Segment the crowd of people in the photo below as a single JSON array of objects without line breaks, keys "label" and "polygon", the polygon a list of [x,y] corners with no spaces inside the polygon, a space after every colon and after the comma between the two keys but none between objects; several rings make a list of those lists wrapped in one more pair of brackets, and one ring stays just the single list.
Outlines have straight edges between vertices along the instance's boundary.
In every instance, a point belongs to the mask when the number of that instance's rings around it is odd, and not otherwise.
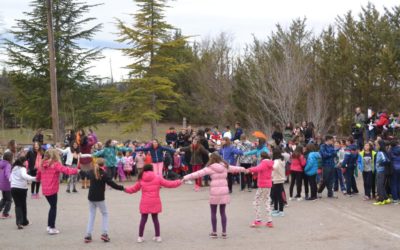
[{"label": "crowd of people", "polygon": [[[358,193],[357,176],[362,175],[364,192],[363,200],[370,201],[375,205],[398,204],[400,197],[400,145],[393,137],[388,143],[387,128],[389,121],[381,121],[387,112],[382,112],[375,121],[370,113],[367,120],[358,107],[354,118],[353,135],[341,140],[327,134],[323,139],[315,133],[313,123],[302,122],[298,127],[288,123],[283,130],[277,124],[269,140],[260,130],[248,135],[237,122],[233,132],[228,125],[220,133],[218,126],[196,130],[189,126],[178,132],[172,127],[167,131],[164,143],[155,139],[145,142],[141,142],[129,140],[121,143],[111,139],[101,143],[92,129],[87,135],[82,128],[76,132],[68,130],[64,143],[55,145],[45,144],[40,131],[34,136],[32,147],[19,149],[14,139],[10,141],[0,163],[0,188],[2,195],[0,210],[2,219],[10,218],[11,205],[14,200],[16,225],[19,230],[29,226],[26,200],[30,182],[31,199],[40,199],[40,188],[50,207],[46,231],[51,235],[61,233],[56,227],[58,193],[61,182],[66,181],[66,192],[70,194],[79,193],[78,182],[83,190],[88,188],[89,218],[84,239],[86,243],[91,242],[96,209],[99,208],[103,218],[101,239],[105,242],[109,242],[108,229],[108,215],[105,199],[106,186],[131,194],[141,191],[140,211],[141,215],[138,237],[139,243],[144,241],[144,229],[149,215],[151,215],[155,229],[154,241],[162,242],[158,215],[163,210],[159,192],[161,187],[175,188],[184,183],[191,185],[196,192],[205,187],[209,188],[212,229],[209,237],[217,238],[217,212],[219,208],[222,225],[222,238],[227,238],[227,223],[226,206],[230,201],[230,196],[236,183],[240,186],[240,191],[256,192],[254,199],[255,220],[250,223],[251,227],[273,227],[273,217],[285,216],[284,209],[290,201],[314,201],[322,198],[322,193],[327,189],[327,198],[338,198],[338,192],[342,192],[345,197],[352,197]],[[125,182],[135,180],[132,186],[124,187]],[[364,132],[359,131],[366,128],[367,139],[364,144]],[[289,195],[287,195],[284,184],[288,182]],[[370,126],[377,128],[373,134]]]}]

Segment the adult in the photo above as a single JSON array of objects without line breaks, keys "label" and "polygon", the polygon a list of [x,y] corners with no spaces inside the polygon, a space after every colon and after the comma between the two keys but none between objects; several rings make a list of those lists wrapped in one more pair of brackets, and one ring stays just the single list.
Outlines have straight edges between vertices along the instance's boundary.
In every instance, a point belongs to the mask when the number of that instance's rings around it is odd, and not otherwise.
[{"label": "adult", "polygon": [[168,131],[166,133],[166,141],[167,145],[171,145],[173,147],[177,147],[178,134],[177,133],[174,127],[170,127]]},{"label": "adult", "polygon": [[377,116],[375,112],[376,111],[371,110],[371,114],[366,121],[366,132],[367,140],[375,140],[376,138],[377,133],[375,123],[376,119],[377,121]]},{"label": "adult", "polygon": [[78,162],[79,167],[80,165],[81,172],[80,170],[80,174],[82,181],[82,189],[88,188],[89,186],[89,182],[88,178],[87,173],[92,167],[92,158],[90,154],[92,153],[92,148],[95,143],[95,142],[92,136],[87,136],[86,137],[85,132],[82,128],[78,133],[77,138],[79,137],[79,141],[77,140],[76,142],[79,146],[80,153],[90,155],[87,157],[81,157]]},{"label": "adult", "polygon": [[98,141],[98,139],[96,134],[90,127],[89,130],[88,136],[92,137],[92,138],[96,144]]},{"label": "adult", "polygon": [[366,120],[365,116],[362,112],[360,107],[358,107],[355,109],[354,122],[354,126],[360,130],[360,133],[354,134],[353,135],[354,138],[357,142],[359,149],[363,149],[364,145],[364,142],[363,131]]},{"label": "adult", "polygon": [[250,156],[255,155],[257,160],[257,166],[260,162],[261,160],[261,153],[264,152],[268,154],[270,153],[270,152],[267,146],[266,141],[264,138],[257,138],[257,147],[254,149],[250,151],[244,153],[245,156]]},{"label": "adult", "polygon": [[240,122],[236,122],[235,125],[235,133],[232,140],[234,141],[237,140],[241,140],[241,136],[243,133],[243,128],[242,130]]},{"label": "adult", "polygon": [[225,131],[222,136],[224,139],[225,137],[230,139],[230,140],[232,139],[232,135],[231,131],[230,126],[226,126]]},{"label": "adult", "polygon": [[154,173],[160,177],[164,176],[163,175],[162,173],[163,169],[164,156],[164,152],[169,152],[172,156],[175,152],[175,150],[171,148],[167,147],[160,146],[158,139],[154,139],[151,144],[150,146],[142,148],[138,148],[134,151],[139,152],[141,151],[146,152],[150,152],[150,153],[152,160],[153,169]]},{"label": "adult", "polygon": [[17,144],[15,140],[13,139],[14,140],[10,140],[7,145],[7,148],[4,153],[9,152],[13,153],[12,154],[12,162],[14,162],[17,156]]},{"label": "adult", "polygon": [[40,129],[38,129],[32,140],[33,144],[35,142],[39,142],[40,145],[43,145],[44,141],[44,136],[43,138],[42,130]]},{"label": "adult", "polygon": [[[42,166],[41,165],[44,153],[38,141],[37,141],[33,143],[32,149],[31,149],[27,152],[26,157],[28,164],[28,174],[35,177],[37,174],[38,169]],[[31,186],[31,198],[34,199],[39,199],[39,196],[40,182],[32,181]]]},{"label": "adult", "polygon": [[389,121],[387,111],[385,108],[381,113],[380,112],[379,119],[373,124],[375,125],[377,129],[377,133],[379,134],[383,134],[384,131],[387,130],[387,125],[389,125]]},{"label": "adult", "polygon": [[[209,152],[200,142],[200,141],[199,137],[195,137],[192,141],[192,144],[189,146],[181,148],[177,151],[181,152],[190,153],[191,157],[190,159],[190,163],[192,167],[192,171],[194,172],[199,171],[203,167],[205,163],[204,160],[204,155],[208,156]],[[201,178],[197,178],[195,184],[194,189],[195,191],[199,191],[200,187],[202,187],[202,182]]]},{"label": "adult", "polygon": [[320,149],[320,153],[322,161],[322,167],[323,175],[322,179],[321,184],[318,190],[319,197],[323,197],[321,195],[326,186],[327,189],[328,195],[328,198],[336,198],[333,193],[333,181],[335,166],[335,157],[337,156],[337,152],[338,150],[334,148],[333,144],[335,139],[331,136],[329,135],[325,137],[325,143],[321,145]]},{"label": "adult", "polygon": [[272,137],[272,138],[275,142],[276,146],[279,147],[283,140],[283,134],[281,128],[279,124],[277,124],[274,126],[274,130],[271,137]]},{"label": "adult", "polygon": [[315,130],[314,132],[315,127],[313,123],[314,122],[309,122],[305,130],[304,131],[304,137],[305,143],[306,145],[313,142],[315,140],[313,140],[315,136]]},{"label": "adult", "polygon": [[[219,152],[223,159],[231,165],[236,165],[236,156],[243,155],[243,151],[240,150],[236,148],[231,144],[231,140],[227,137],[222,138],[222,147],[219,151]],[[233,179],[233,175],[234,174],[228,173],[228,184],[229,192],[232,193]]]}]

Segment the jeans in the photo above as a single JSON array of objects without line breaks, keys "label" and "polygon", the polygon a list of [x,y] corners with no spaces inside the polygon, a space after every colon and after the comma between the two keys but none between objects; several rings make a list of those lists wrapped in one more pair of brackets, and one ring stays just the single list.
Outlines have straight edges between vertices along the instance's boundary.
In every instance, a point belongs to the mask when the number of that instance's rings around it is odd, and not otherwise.
[{"label": "jeans", "polygon": [[57,212],[57,193],[49,196],[46,196],[46,198],[50,206],[49,212],[48,215],[48,227],[53,228],[55,228],[55,224]]},{"label": "jeans", "polygon": [[335,168],[333,167],[323,167],[322,179],[321,184],[318,190],[318,193],[322,193],[326,186],[327,189],[328,195],[328,197],[333,197],[333,180]]},{"label": "jeans", "polygon": [[379,201],[382,201],[387,199],[387,195],[386,191],[385,184],[386,177],[384,172],[380,172],[382,173],[377,173],[377,188],[379,199]]},{"label": "jeans", "polygon": [[339,189],[339,184],[340,186],[340,190],[342,191],[346,190],[346,188],[344,184],[344,179],[343,175],[342,170],[341,168],[335,168],[334,179],[334,191],[338,191]]},{"label": "jeans", "polygon": [[391,189],[393,200],[397,200],[398,201],[400,197],[400,169],[398,170],[395,169],[392,174],[391,181]]},{"label": "jeans", "polygon": [[11,190],[11,194],[13,198],[15,204],[16,224],[19,225],[28,225],[29,223],[28,219],[27,218],[27,208],[26,203],[27,193],[28,189],[12,188]]},{"label": "jeans", "polygon": [[362,173],[364,185],[365,196],[371,198],[371,194],[372,180],[372,171],[365,172],[363,171]]},{"label": "jeans", "polygon": [[3,214],[3,215],[8,216],[11,207],[12,199],[11,195],[11,191],[2,191],[2,198],[0,202],[0,213],[2,210]]},{"label": "jeans", "polygon": [[[211,214],[211,220],[213,233],[216,233],[217,231],[217,211],[218,205],[210,204]],[[222,228],[222,232],[225,233],[226,233],[227,223],[226,208],[226,204],[221,204],[219,205],[221,220]]]},{"label": "jeans", "polygon": [[89,201],[89,219],[87,227],[86,234],[91,236],[92,233],[95,220],[96,212],[96,210],[98,207],[102,215],[102,233],[107,235],[108,231],[108,214],[106,206],[105,201],[96,201],[98,202]]},{"label": "jeans", "polygon": [[271,196],[274,206],[274,210],[277,211],[283,212],[284,206],[284,198],[283,200],[284,192],[284,188],[283,183],[279,183],[281,184],[273,184],[272,188],[271,189]]},{"label": "jeans", "polygon": [[311,191],[311,195],[310,198],[317,198],[317,174],[314,174],[316,175],[307,176]]},{"label": "jeans", "polygon": [[[240,173],[241,181],[241,190],[244,190],[247,184],[247,188],[250,189],[252,188],[252,175],[251,173],[247,174],[243,173]],[[246,169],[250,168],[251,166],[251,164],[241,163],[243,164],[239,164]]]},{"label": "jeans", "polygon": [[291,198],[293,197],[293,193],[294,185],[296,184],[297,193],[295,197],[296,198],[300,198],[301,196],[302,181],[303,177],[303,173],[301,172],[292,171],[291,174],[291,181],[289,189],[289,193]]},{"label": "jeans", "polygon": [[[145,226],[147,222],[148,216],[150,214],[142,214],[141,217],[141,219],[139,227],[139,237],[143,237],[144,233]],[[160,236],[160,226],[158,218],[158,214],[151,214],[155,230],[155,236],[158,237]]]}]

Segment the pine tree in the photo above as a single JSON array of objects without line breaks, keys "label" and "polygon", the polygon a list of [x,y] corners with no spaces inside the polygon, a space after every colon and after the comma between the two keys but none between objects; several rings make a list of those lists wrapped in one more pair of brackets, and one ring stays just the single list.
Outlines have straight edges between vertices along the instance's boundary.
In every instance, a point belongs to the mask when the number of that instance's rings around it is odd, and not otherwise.
[{"label": "pine tree", "polygon": [[[29,126],[34,128],[41,127],[50,128],[51,118],[48,51],[47,22],[46,1],[38,0],[32,0],[30,5],[32,10],[24,13],[27,17],[16,21],[16,27],[10,31],[14,38],[5,40],[6,53],[8,54],[8,64],[13,70],[10,74],[10,79],[18,100],[19,114]],[[53,18],[56,59],[58,90],[61,126],[72,119],[72,110],[79,108],[83,111],[81,115],[74,118],[81,121],[74,124],[84,123],[91,113],[85,98],[81,98],[75,94],[82,91],[86,93],[82,95],[90,94],[86,92],[89,88],[85,85],[93,85],[93,77],[88,74],[89,64],[101,57],[101,49],[97,48],[90,49],[82,48],[79,44],[79,40],[91,40],[95,33],[101,29],[101,23],[89,28],[83,27],[97,18],[83,16],[93,7],[97,6],[74,0],[53,0]]]},{"label": "pine tree", "polygon": [[156,124],[162,117],[162,112],[172,103],[176,102],[180,95],[174,89],[175,84],[172,80],[173,76],[186,68],[185,64],[180,63],[177,59],[165,52],[167,50],[182,46],[185,42],[185,37],[178,37],[175,39],[171,39],[175,28],[165,21],[164,11],[168,7],[165,0],[134,0],[140,9],[133,15],[135,23],[132,27],[117,19],[117,26],[119,30],[119,36],[118,42],[125,43],[131,46],[122,50],[124,54],[134,59],[131,64],[127,66],[130,70],[130,78],[128,83],[123,86],[124,90],[123,92],[114,89],[114,93],[108,92],[114,97],[113,104],[118,107],[118,114],[111,111],[102,114],[117,122],[128,121],[133,123],[126,129],[131,130],[140,127],[144,122],[151,121],[152,138],[156,138]]}]

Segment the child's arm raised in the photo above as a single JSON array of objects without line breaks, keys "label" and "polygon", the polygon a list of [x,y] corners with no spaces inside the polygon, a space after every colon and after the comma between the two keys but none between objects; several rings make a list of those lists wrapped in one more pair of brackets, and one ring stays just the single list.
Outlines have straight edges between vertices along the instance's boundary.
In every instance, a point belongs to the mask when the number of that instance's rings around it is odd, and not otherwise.
[{"label": "child's arm raised", "polygon": [[204,168],[198,171],[191,174],[185,175],[183,179],[185,181],[191,180],[194,179],[200,178],[204,176],[209,175],[212,173],[211,169],[207,167],[204,167]]},{"label": "child's arm raised", "polygon": [[57,162],[56,161],[54,168],[55,166],[56,170],[61,172],[67,175],[73,175],[78,174],[78,169],[76,168],[71,168],[63,166],[61,163]]},{"label": "child's arm raised", "polygon": [[174,188],[179,187],[182,183],[182,181],[181,180],[171,181],[166,180],[162,178],[160,178],[160,183],[162,187],[169,188]]},{"label": "child's arm raised", "polygon": [[230,165],[228,169],[229,174],[230,173],[234,173],[245,172],[246,170],[246,169],[242,167],[232,166]]},{"label": "child's arm raised", "polygon": [[137,182],[132,186],[125,188],[125,192],[130,194],[138,192],[141,188],[141,185],[139,181]]}]

